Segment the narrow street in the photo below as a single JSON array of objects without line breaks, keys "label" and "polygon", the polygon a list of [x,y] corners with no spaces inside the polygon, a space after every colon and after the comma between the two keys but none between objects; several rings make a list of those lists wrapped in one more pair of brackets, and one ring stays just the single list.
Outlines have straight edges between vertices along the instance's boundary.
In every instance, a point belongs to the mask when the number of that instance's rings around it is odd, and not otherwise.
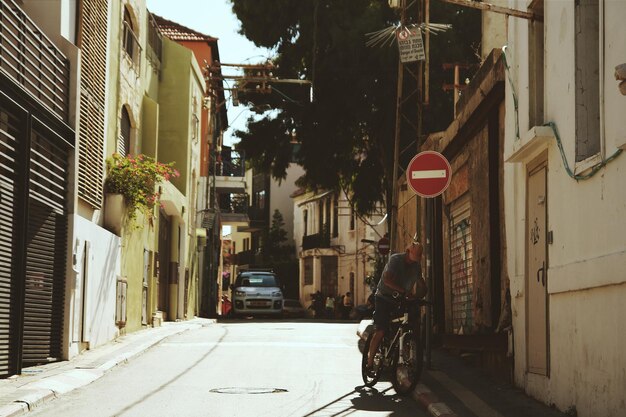
[{"label": "narrow street", "polygon": [[[626,0],[0,0],[0,417],[38,416],[379,417],[626,417],[626,322],[622,319],[626,294],[626,155]],[[363,385],[360,351],[391,327],[373,364]]]},{"label": "narrow street", "polygon": [[428,416],[412,399],[396,396],[389,382],[381,382],[373,389],[363,388],[360,373],[360,355],[356,345],[356,323],[323,323],[252,320],[236,320],[212,324],[168,338],[131,361],[115,368],[95,382],[43,405],[30,414],[34,416],[248,416],[260,417],[265,416]]}]

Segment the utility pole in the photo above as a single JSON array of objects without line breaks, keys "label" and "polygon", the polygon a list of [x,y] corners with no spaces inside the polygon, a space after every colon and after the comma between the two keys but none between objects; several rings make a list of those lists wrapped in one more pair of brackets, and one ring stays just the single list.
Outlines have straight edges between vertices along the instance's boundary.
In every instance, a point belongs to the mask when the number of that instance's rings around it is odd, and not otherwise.
[{"label": "utility pole", "polygon": [[[287,79],[279,78],[274,75],[275,66],[270,61],[259,64],[237,64],[221,63],[216,61],[206,67],[207,78],[208,76],[209,94],[214,95],[216,90],[231,91],[231,99],[235,107],[240,103],[238,97],[239,93],[248,93],[271,94],[273,90],[271,84],[293,84],[310,85],[312,81],[297,79]],[[244,75],[225,75],[220,71],[224,67],[238,68],[243,70]],[[220,87],[218,81],[222,81],[227,79],[235,81],[235,86],[227,88]],[[218,108],[226,103],[218,103]]]},{"label": "utility pole", "polygon": [[[405,169],[400,167],[400,163],[408,162],[420,144],[422,123],[423,87],[423,61],[403,63],[399,57],[398,64],[398,72],[396,114],[392,179],[392,195],[390,223],[390,247],[396,251],[401,250],[399,237],[400,229],[398,223],[398,179],[400,170],[404,173]],[[407,0],[400,0],[401,24],[402,28],[411,22],[421,24],[423,0],[415,0],[407,7]],[[402,157],[410,150],[414,151],[406,157]],[[412,237],[415,231],[408,231]],[[415,228],[419,228],[418,222]]]}]

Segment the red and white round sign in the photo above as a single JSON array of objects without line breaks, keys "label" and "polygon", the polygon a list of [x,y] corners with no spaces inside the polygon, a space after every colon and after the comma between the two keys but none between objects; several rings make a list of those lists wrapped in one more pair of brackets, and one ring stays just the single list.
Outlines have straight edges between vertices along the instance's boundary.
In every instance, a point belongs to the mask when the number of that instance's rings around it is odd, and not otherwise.
[{"label": "red and white round sign", "polygon": [[378,250],[381,255],[386,255],[389,253],[390,249],[390,243],[388,238],[383,236],[378,242],[377,246]]},{"label": "red and white round sign", "polygon": [[420,196],[428,198],[435,197],[443,193],[449,185],[451,180],[451,166],[445,157],[440,153],[433,151],[423,151],[415,156],[409,163],[407,171],[407,182],[411,189]]}]

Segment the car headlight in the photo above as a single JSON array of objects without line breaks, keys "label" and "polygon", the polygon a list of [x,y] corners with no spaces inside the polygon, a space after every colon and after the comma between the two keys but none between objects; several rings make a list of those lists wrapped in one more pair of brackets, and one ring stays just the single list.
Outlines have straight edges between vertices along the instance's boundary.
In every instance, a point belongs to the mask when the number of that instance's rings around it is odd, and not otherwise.
[{"label": "car headlight", "polygon": [[282,297],[282,292],[280,291],[276,291],[272,293],[272,296],[275,297]]},{"label": "car headlight", "polygon": [[246,294],[246,292],[242,291],[235,291],[235,296],[242,297],[244,297]]}]

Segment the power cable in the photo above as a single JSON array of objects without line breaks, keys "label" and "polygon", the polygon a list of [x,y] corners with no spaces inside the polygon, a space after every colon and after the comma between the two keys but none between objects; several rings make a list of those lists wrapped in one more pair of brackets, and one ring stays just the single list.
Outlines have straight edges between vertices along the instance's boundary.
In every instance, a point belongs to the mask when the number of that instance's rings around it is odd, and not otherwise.
[{"label": "power cable", "polygon": [[[623,149],[617,149],[612,155],[589,168],[589,172],[585,174],[575,174],[573,170],[571,169],[563,148],[562,141],[555,122],[547,122],[542,126],[547,126],[551,128],[554,134],[565,170],[570,177],[576,181],[585,180],[593,177],[596,173],[610,162],[619,156],[623,151]],[[516,93],[506,55],[507,45],[502,48],[503,53],[502,55],[504,62],[513,97],[514,105],[516,128],[516,139],[520,141],[519,126],[519,114],[518,101]]]}]

